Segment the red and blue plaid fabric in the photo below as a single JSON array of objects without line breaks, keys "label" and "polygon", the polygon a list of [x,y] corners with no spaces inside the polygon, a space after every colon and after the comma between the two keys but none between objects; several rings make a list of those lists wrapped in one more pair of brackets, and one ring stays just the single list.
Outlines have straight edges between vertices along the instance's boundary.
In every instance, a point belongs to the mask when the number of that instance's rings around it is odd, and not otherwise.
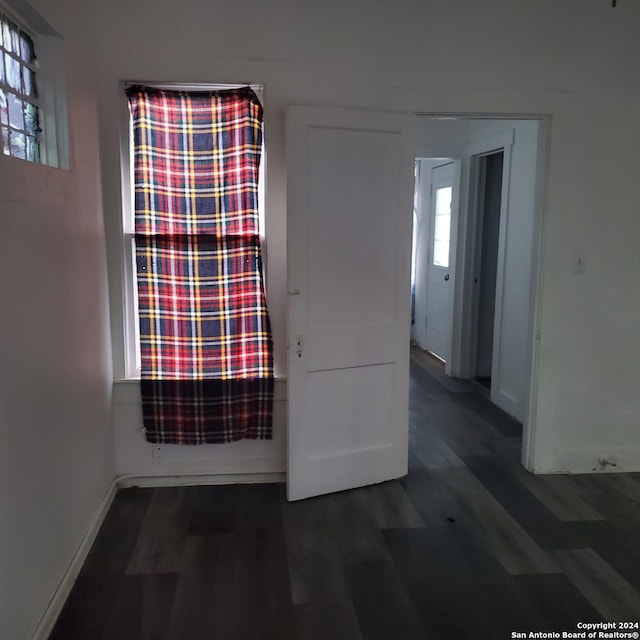
[{"label": "red and blue plaid fabric", "polygon": [[194,444],[227,442],[244,438],[270,438],[272,433],[273,379],[273,348],[263,285],[257,201],[257,188],[262,139],[262,106],[251,88],[209,92],[170,91],[137,86],[127,89],[133,124],[134,154],[135,231],[140,337],[142,402],[146,439],[154,443]]}]

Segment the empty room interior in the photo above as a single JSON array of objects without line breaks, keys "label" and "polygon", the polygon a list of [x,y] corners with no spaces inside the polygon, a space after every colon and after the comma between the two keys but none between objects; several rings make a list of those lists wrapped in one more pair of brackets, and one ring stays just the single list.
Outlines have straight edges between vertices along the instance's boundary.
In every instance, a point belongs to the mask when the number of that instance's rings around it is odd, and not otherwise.
[{"label": "empty room interior", "polygon": [[0,0],[0,276],[2,296],[0,368],[0,636],[3,640],[200,639],[354,640],[549,637],[615,637],[588,633],[640,633],[640,333],[640,165],[639,4],[632,0],[421,0],[329,2],[199,0]]}]

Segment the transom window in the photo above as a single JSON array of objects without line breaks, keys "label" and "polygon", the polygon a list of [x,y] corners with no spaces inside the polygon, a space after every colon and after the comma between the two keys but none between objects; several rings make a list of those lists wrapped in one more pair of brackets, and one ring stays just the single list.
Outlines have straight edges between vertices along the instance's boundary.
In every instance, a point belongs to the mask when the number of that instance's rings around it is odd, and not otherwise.
[{"label": "transom window", "polygon": [[33,162],[40,162],[40,119],[38,95],[36,83],[36,55],[33,38],[6,15],[0,13],[0,52],[1,56],[0,73],[0,124],[4,154]]}]

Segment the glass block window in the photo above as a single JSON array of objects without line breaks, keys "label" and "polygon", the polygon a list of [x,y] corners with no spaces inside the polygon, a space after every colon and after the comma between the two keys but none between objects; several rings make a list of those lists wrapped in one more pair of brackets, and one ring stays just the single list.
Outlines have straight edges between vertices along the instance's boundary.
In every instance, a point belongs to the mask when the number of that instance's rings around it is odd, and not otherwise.
[{"label": "glass block window", "polygon": [[34,162],[40,162],[40,118],[38,96],[36,81],[36,58],[34,44],[32,37],[4,14],[0,13],[0,124],[2,139],[3,154]]}]

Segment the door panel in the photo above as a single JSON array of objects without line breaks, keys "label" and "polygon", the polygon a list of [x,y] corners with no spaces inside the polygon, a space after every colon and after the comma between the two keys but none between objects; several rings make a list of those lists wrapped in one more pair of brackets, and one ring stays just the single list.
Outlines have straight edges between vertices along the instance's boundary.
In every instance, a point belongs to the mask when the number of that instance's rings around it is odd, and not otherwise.
[{"label": "door panel", "polygon": [[[336,456],[337,453],[348,453],[356,450],[354,446],[356,441],[359,452],[391,445],[392,403],[391,391],[393,387],[394,365],[384,364],[334,370],[315,371],[309,374],[309,414],[338,427],[334,429],[322,428],[322,424],[318,423],[316,428],[309,430],[309,444],[314,459]],[[370,399],[371,389],[378,389],[383,396],[379,405],[384,407],[382,411]],[[325,398],[331,398],[331,403],[325,404]]]},{"label": "door panel", "polygon": [[411,203],[413,172],[413,117],[390,113],[292,106],[287,116],[288,166],[289,410],[288,498],[292,500],[379,482],[404,475],[407,467],[408,401],[408,367],[410,292]]},{"label": "door panel", "polygon": [[455,187],[455,162],[432,169],[430,219],[428,290],[427,297],[426,348],[446,362],[450,361],[452,334],[453,306],[452,302],[454,266],[454,217],[457,211],[457,195]]},{"label": "door panel", "polygon": [[[395,316],[395,262],[397,249],[391,240],[395,235],[394,202],[395,194],[387,189],[388,174],[394,176],[401,160],[393,134],[339,130],[324,128],[311,128],[308,134],[308,145],[314,152],[309,165],[315,169],[309,177],[308,235],[311,240],[308,244],[309,290],[315,293],[309,300],[309,320],[311,328],[336,327],[361,324],[363,316],[390,322]],[[365,216],[355,214],[361,210]],[[339,188],[346,181],[346,188]]]}]

